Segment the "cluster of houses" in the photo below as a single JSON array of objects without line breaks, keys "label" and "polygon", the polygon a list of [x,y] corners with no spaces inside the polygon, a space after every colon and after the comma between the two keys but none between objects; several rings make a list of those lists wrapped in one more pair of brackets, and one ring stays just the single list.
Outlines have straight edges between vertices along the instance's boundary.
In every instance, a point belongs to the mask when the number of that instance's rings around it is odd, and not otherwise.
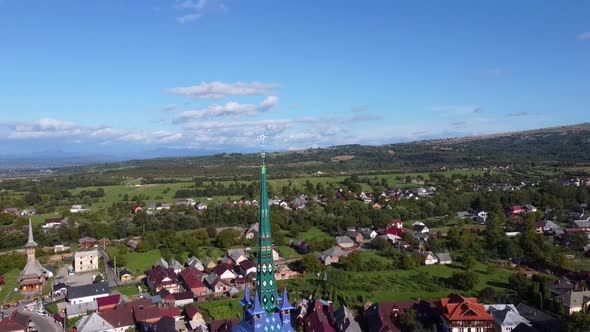
[{"label": "cluster of houses", "polygon": [[[226,255],[218,261],[208,258],[202,261],[193,256],[184,265],[175,260],[167,262],[161,258],[150,270],[145,272],[146,276],[145,282],[152,293],[166,297],[177,306],[181,305],[190,295],[190,301],[203,301],[211,297],[232,297],[236,295],[247,285],[252,283],[256,276],[256,264],[249,258],[251,250],[245,249],[229,249]],[[297,271],[292,271],[285,265],[277,264],[275,271],[276,280],[290,279],[298,275]],[[273,249],[273,258],[275,262],[281,261],[278,252]]]},{"label": "cluster of houses", "polygon": [[98,331],[121,332],[131,330],[148,331],[208,331],[207,326],[200,311],[195,306],[190,304],[193,301],[184,301],[186,306],[183,310],[175,305],[171,305],[167,298],[160,295],[148,296],[133,300],[115,291],[111,292],[107,283],[103,282],[80,286],[66,287],[66,302],[58,303],[58,313],[53,316],[56,321],[63,324],[65,316],[69,319],[78,319],[75,324],[77,332],[94,332]]},{"label": "cluster of houses", "polygon": [[21,210],[20,208],[16,207],[7,207],[2,210],[2,213],[9,214],[16,216],[32,216],[36,214],[36,210],[33,208],[23,209]]},{"label": "cluster of houses", "polygon": [[131,213],[135,214],[141,211],[145,211],[148,215],[152,215],[156,212],[164,210],[170,210],[174,206],[187,206],[195,208],[197,211],[201,211],[207,209],[207,205],[200,202],[196,202],[194,199],[189,198],[185,199],[181,199],[177,200],[173,203],[160,202],[158,203],[152,203],[144,207],[140,205],[133,206]]}]

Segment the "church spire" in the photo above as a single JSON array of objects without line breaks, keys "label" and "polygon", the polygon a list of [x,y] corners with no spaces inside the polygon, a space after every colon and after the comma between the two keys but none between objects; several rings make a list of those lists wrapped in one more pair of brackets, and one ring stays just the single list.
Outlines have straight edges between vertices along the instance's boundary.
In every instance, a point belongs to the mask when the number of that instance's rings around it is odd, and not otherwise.
[{"label": "church spire", "polygon": [[34,241],[32,227],[32,222],[30,218],[29,217],[28,235],[28,241],[26,245],[25,244],[25,248],[32,247],[37,247],[37,243]]},{"label": "church spire", "polygon": [[259,137],[262,152],[261,153],[262,162],[261,169],[261,190],[259,206],[259,228],[258,239],[257,262],[257,291],[259,295],[262,307],[266,312],[270,313],[274,311],[277,303],[274,269],[274,265],[272,247],[272,242],[269,209],[266,174],[265,155],[265,146],[267,138],[266,134],[262,132]]}]

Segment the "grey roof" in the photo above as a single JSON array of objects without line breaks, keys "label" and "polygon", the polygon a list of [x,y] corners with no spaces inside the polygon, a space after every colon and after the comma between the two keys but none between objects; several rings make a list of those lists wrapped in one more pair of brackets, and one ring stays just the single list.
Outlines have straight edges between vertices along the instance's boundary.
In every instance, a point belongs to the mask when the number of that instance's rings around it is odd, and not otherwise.
[{"label": "grey roof", "polygon": [[501,310],[495,310],[491,311],[491,314],[497,324],[501,326],[514,327],[522,323],[527,324],[525,325],[530,325],[529,321],[520,315],[517,310],[507,306]]},{"label": "grey roof", "polygon": [[569,292],[556,296],[556,299],[564,305],[570,308],[582,306],[585,302],[586,303],[590,301],[590,291],[569,291]]},{"label": "grey roof", "polygon": [[447,251],[442,253],[436,253],[436,255],[440,262],[441,261],[452,261],[452,259]]},{"label": "grey roof", "polygon": [[336,242],[339,244],[354,244],[354,240],[347,236],[336,236]]},{"label": "grey roof", "polygon": [[165,268],[168,268],[169,266],[167,262],[162,258],[161,258],[156,262],[155,266],[161,266]]},{"label": "grey roof", "polygon": [[204,269],[204,265],[203,264],[197,257],[193,256],[188,260],[187,265],[190,266],[197,268],[197,269],[202,271]]},{"label": "grey roof", "polygon": [[171,268],[175,270],[181,270],[183,269],[183,265],[176,260],[174,259],[172,259],[169,264],[170,268]]},{"label": "grey roof", "polygon": [[590,221],[582,220],[578,220],[574,221],[575,228],[590,228]]},{"label": "grey roof", "polygon": [[227,253],[230,258],[235,261],[241,256],[246,257],[246,255],[244,249],[228,249]]},{"label": "grey roof", "polygon": [[336,323],[336,331],[341,332],[361,332],[361,329],[358,323],[354,318],[354,314],[350,309],[343,305],[339,309],[334,312],[335,319]]},{"label": "grey roof", "polygon": [[330,248],[323,252],[323,254],[329,256],[333,256],[340,257],[346,255],[346,252],[345,252],[340,248],[338,246],[334,246]]},{"label": "grey roof", "polygon": [[98,309],[96,301],[93,301],[89,302],[76,304],[66,303],[65,306],[68,317],[76,316],[82,314],[84,314],[91,311],[95,311]]},{"label": "grey roof", "polygon": [[132,275],[132,274],[129,270],[125,269],[122,269],[119,273],[119,277],[120,277],[124,275]]},{"label": "grey roof", "polygon": [[109,287],[107,282],[102,282],[98,283],[90,284],[86,285],[76,286],[69,287],[68,292],[68,299],[73,299],[85,297],[94,295],[105,294],[109,294]]},{"label": "grey roof", "polygon": [[76,327],[78,332],[100,332],[105,331],[114,330],[114,327],[96,313],[94,313],[89,316],[85,316],[81,318],[77,323],[76,321]]},{"label": "grey roof", "polygon": [[536,326],[543,326],[553,331],[559,331],[561,323],[559,319],[555,316],[546,312],[533,307],[525,303],[522,302],[517,305],[517,309],[521,316],[527,319],[532,322]]}]

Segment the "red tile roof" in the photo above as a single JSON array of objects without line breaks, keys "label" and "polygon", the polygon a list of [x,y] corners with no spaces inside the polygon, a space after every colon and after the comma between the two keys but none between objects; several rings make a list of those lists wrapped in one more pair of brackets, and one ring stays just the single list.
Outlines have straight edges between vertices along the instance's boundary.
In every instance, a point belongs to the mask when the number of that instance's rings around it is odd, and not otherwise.
[{"label": "red tile roof", "polygon": [[160,309],[160,316],[162,317],[167,316],[175,318],[176,317],[180,317],[181,315],[179,308],[174,307],[172,308]]},{"label": "red tile roof", "polygon": [[[173,285],[178,283],[176,274],[175,274],[173,269],[168,269],[161,266],[155,266],[154,268],[145,272],[147,278],[151,281],[155,288],[159,288],[166,285]],[[167,277],[171,281],[164,281]]]},{"label": "red tile roof", "polygon": [[197,313],[200,313],[200,310],[194,305],[188,305],[185,310],[187,316],[190,321]]},{"label": "red tile roof", "polygon": [[394,227],[390,227],[385,230],[384,234],[389,234],[401,237],[404,232],[404,230],[400,228]]},{"label": "red tile roof", "polygon": [[452,294],[447,298],[441,298],[441,304],[444,316],[450,321],[489,320],[493,320],[492,316],[486,312],[483,304],[478,303],[477,299],[464,297],[458,294]]},{"label": "red tile roof", "polygon": [[120,294],[116,294],[108,296],[99,298],[96,299],[96,300],[99,311],[101,310],[101,307],[110,306],[118,304],[120,300]]},{"label": "red tile roof", "polygon": [[191,289],[200,288],[204,288],[206,287],[204,283],[202,282],[201,277],[203,273],[193,267],[188,267],[184,269],[184,270],[180,272],[180,276],[184,282],[186,286],[187,287]]}]

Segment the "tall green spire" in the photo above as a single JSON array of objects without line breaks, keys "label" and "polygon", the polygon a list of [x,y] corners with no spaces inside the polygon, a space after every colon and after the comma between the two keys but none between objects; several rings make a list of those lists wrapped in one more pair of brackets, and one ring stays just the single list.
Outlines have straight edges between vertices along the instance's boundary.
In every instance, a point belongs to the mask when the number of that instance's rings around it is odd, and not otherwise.
[{"label": "tall green spire", "polygon": [[266,167],[263,161],[261,169],[261,193],[259,205],[260,208],[259,215],[258,251],[257,256],[257,291],[259,295],[260,303],[261,307],[268,313],[272,313],[275,309],[277,302],[276,293],[277,295],[273,256],[272,243],[267,186],[266,175]]}]

